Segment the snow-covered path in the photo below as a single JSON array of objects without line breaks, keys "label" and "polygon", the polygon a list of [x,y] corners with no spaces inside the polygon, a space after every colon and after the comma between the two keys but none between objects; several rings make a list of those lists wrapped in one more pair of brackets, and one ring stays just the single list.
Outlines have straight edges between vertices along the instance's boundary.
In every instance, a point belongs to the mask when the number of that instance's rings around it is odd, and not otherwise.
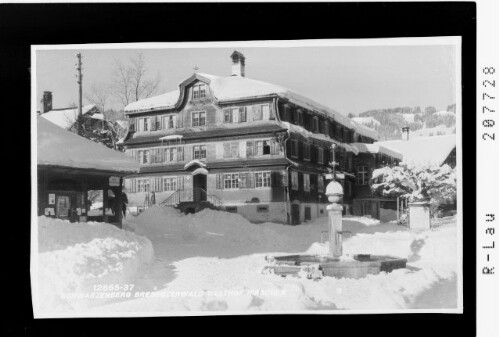
[{"label": "snow-covered path", "polygon": [[451,308],[456,308],[456,286],[457,255],[455,219],[433,231],[413,233],[402,227],[389,223],[381,224],[374,219],[344,218],[344,229],[352,232],[352,237],[344,239],[344,255],[364,253],[394,255],[408,258],[408,269],[400,270],[387,274],[372,275],[360,280],[325,278],[318,282],[301,278],[284,278],[273,275],[262,275],[266,255],[305,252],[314,254],[327,252],[327,246],[320,243],[321,232],[327,230],[327,216],[301,226],[288,226],[270,223],[256,225],[248,222],[239,215],[208,210],[194,215],[185,216],[171,213],[172,209],[154,208],[127,223],[129,229],[148,237],[153,243],[155,255],[154,263],[135,282],[136,292],[152,292],[142,295],[151,297],[139,298],[94,308],[95,312],[143,312],[151,315],[177,311],[260,311],[318,309],[360,309]]}]

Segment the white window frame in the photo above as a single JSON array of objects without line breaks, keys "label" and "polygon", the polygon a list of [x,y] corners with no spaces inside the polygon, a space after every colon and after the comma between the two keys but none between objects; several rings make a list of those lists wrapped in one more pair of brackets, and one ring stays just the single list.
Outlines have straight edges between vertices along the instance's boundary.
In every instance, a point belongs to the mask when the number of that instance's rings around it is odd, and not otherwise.
[{"label": "white window frame", "polygon": [[163,191],[168,192],[166,191],[175,192],[177,189],[177,176],[167,176],[163,177]]},{"label": "white window frame", "polygon": [[206,159],[207,146],[205,145],[194,145],[193,148],[193,159]]},{"label": "white window frame", "polygon": [[[150,164],[150,150],[148,149],[144,149],[142,150],[138,150],[140,164],[144,165],[149,164]],[[145,159],[147,160],[144,160]]]},{"label": "white window frame", "polygon": [[[192,127],[201,126],[206,126],[206,111],[202,111],[202,110],[200,111],[195,111],[191,112],[191,125]],[[198,123],[194,123],[195,118],[194,117],[196,113],[198,117],[196,118],[197,122]],[[201,120],[203,120],[203,124],[201,124]]]},{"label": "white window frame", "polygon": [[[165,129],[172,129],[176,128],[177,124],[177,115],[171,114],[167,115],[163,115],[162,118],[162,128]],[[172,124],[171,128],[170,126],[170,121]]]},{"label": "white window frame", "polygon": [[267,188],[271,187],[271,171],[262,171],[260,172],[255,172],[255,188],[259,188],[259,189],[263,188]]},{"label": "white window frame", "polygon": [[[172,147],[167,147],[163,148],[163,162],[177,162],[178,160],[178,150],[177,146],[170,146]],[[173,159],[171,161],[170,159],[172,156],[172,150],[174,149]]]},{"label": "white window frame", "polygon": [[[239,142],[224,142],[222,145],[223,149],[223,153],[222,157],[225,159],[238,158],[240,157],[240,147]],[[232,149],[235,148],[237,143],[237,154],[236,156],[232,156]],[[229,154],[230,155],[226,156],[225,148],[226,144],[229,144]]]},{"label": "white window frame", "polygon": [[223,175],[223,188],[226,189],[239,189],[239,173],[228,173]]},{"label": "white window frame", "polygon": [[140,192],[150,192],[150,182],[149,178],[143,178],[141,179],[137,179],[137,191]]},{"label": "white window frame", "polygon": [[368,170],[368,166],[366,165],[360,165],[358,166],[357,167],[357,183],[360,185],[367,185],[369,180],[368,177],[369,172]]},{"label": "white window frame", "polygon": [[138,131],[141,132],[150,131],[150,118],[148,117],[139,117],[138,120]]},{"label": "white window frame", "polygon": [[195,100],[204,98],[208,95],[207,94],[206,84],[202,83],[204,84],[198,84],[193,86],[192,91],[192,99]]}]

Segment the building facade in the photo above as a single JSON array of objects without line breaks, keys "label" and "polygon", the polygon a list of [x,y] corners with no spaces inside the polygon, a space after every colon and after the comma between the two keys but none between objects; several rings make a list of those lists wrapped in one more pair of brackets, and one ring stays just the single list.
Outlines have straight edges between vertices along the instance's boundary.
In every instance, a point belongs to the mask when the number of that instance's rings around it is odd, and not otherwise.
[{"label": "building facade", "polygon": [[154,191],[155,203],[167,206],[191,205],[194,211],[197,204],[206,203],[230,212],[236,212],[255,222],[269,221],[296,224],[326,215],[327,199],[325,195],[326,174],[331,172],[333,157],[333,143],[337,176],[345,188],[344,203],[347,213],[352,213],[358,171],[356,158],[360,152],[352,143],[373,144],[377,138],[377,134],[331,109],[280,86],[245,78],[245,57],[237,51],[232,54],[232,75],[225,78],[196,72],[180,84],[178,90],[132,103],[125,108],[131,129],[123,142],[126,152],[141,164],[140,173],[127,177],[124,184],[128,192],[129,206],[138,208],[151,204],[151,195]]}]

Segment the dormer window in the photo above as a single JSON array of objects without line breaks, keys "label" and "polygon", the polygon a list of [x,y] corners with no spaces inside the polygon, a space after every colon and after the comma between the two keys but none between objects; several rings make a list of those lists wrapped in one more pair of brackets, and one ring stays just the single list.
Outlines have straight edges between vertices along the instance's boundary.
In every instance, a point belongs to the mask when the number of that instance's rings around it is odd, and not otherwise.
[{"label": "dormer window", "polygon": [[192,90],[192,99],[201,99],[206,97],[206,85],[204,84],[198,84],[200,85],[195,85]]}]

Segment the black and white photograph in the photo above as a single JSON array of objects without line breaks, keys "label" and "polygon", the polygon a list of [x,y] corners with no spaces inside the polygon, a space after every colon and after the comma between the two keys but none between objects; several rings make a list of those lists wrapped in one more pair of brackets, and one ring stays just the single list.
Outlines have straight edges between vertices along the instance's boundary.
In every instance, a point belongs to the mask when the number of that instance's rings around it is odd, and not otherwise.
[{"label": "black and white photograph", "polygon": [[434,313],[463,313],[462,152],[461,37],[450,37],[143,43],[70,45],[35,45],[31,47],[32,105],[32,170],[33,178],[31,276],[34,318],[71,317],[168,316],[255,314]]}]

